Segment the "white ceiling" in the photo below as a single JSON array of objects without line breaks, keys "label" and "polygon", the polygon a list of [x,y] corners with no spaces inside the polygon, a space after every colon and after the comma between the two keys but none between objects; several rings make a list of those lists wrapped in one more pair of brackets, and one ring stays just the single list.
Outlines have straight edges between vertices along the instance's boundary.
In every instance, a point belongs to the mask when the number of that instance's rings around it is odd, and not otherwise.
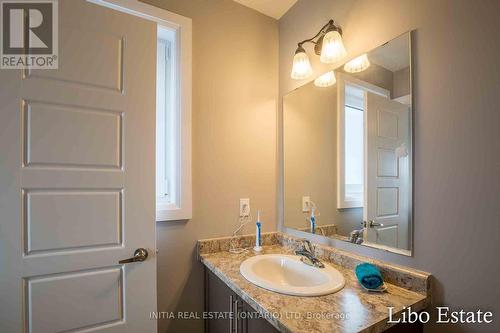
[{"label": "white ceiling", "polygon": [[295,4],[297,0],[233,0],[247,7],[251,8],[268,16],[278,19],[285,13]]}]

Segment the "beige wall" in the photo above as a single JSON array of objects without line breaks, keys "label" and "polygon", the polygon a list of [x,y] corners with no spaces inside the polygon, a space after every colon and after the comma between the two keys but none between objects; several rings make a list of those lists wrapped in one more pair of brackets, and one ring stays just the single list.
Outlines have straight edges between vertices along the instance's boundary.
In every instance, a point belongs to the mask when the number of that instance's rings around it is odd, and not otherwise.
[{"label": "beige wall", "polygon": [[[344,41],[350,57],[363,53],[411,29],[416,29],[414,44],[415,103],[414,218],[414,257],[400,256],[337,241],[329,242],[337,247],[429,271],[435,275],[434,304],[447,304],[455,310],[462,308],[472,310],[480,308],[500,315],[499,293],[497,289],[499,271],[497,263],[500,250],[500,207],[498,199],[500,191],[500,115],[498,111],[500,102],[500,44],[497,39],[500,34],[500,2],[496,0],[469,1],[465,0],[335,0],[299,0],[280,21],[280,96],[305,83],[289,79],[292,57],[298,41],[313,35],[330,18],[337,20],[344,30]],[[426,325],[426,332],[499,332],[500,324],[497,317],[493,325],[463,325],[450,327],[446,325]],[[317,74],[325,72],[327,68],[319,63],[319,57],[311,56],[312,66]]]},{"label": "beige wall", "polygon": [[337,85],[325,88],[316,87],[312,82],[289,93],[283,98],[284,116],[283,128],[284,132],[284,194],[285,198],[284,207],[286,226],[299,229],[307,228],[309,225],[302,210],[302,196],[310,196],[311,200],[319,207],[320,215],[317,220],[317,226],[335,224],[339,234],[346,236],[354,229],[359,229],[362,218],[362,209],[357,208],[351,209],[337,210],[337,91]]},{"label": "beige wall", "polygon": [[393,73],[393,79],[392,98],[396,98],[407,95],[410,93],[410,84],[409,86],[410,78],[410,69],[411,68],[407,67],[394,72]]},{"label": "beige wall", "polygon": [[[276,119],[278,84],[278,28],[277,21],[229,0],[173,0],[159,1],[147,0],[151,4],[191,18],[193,23],[193,219],[186,222],[163,222],[157,224],[158,268],[158,311],[203,311],[203,272],[201,264],[195,258],[195,244],[198,239],[219,236],[230,235],[237,225],[239,208],[239,198],[250,198],[252,210],[262,209],[263,231],[276,230]],[[203,332],[203,321],[163,320],[159,324],[159,332]],[[249,233],[254,230],[254,226],[249,226],[243,231]]]},{"label": "beige wall", "polygon": [[393,84],[393,72],[387,69],[376,64],[372,63],[368,68],[363,71],[356,73],[349,73],[344,71],[342,67],[341,67],[335,71],[339,71],[345,73],[350,76],[355,78],[372,84],[385,89],[390,92],[392,98]]},{"label": "beige wall", "polygon": [[283,98],[284,112],[284,161],[285,202],[284,206],[286,226],[296,228],[306,228],[308,224],[302,211],[302,196],[310,196],[312,201],[319,207],[321,215],[318,219],[318,224],[334,224],[335,205],[334,205],[336,185],[335,179],[336,163],[336,86],[321,88],[310,83],[290,93]]}]

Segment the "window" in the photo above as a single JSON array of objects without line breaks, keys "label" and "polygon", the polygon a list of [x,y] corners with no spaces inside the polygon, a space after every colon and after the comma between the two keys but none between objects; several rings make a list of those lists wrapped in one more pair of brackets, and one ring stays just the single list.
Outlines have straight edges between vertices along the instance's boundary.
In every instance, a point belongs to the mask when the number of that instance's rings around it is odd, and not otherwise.
[{"label": "window", "polygon": [[192,19],[137,1],[87,0],[123,12],[154,22],[157,26],[157,84],[156,91],[157,95],[156,130],[156,221],[167,221],[191,219],[192,213],[191,139],[192,57]]},{"label": "window", "polygon": [[337,194],[337,208],[350,208],[363,207],[364,203],[364,171],[365,173],[364,152],[365,120],[365,95],[367,91],[388,97],[390,93],[386,90],[342,73],[337,73],[338,95],[338,129],[338,171]]},{"label": "window", "polygon": [[182,220],[191,218],[191,122],[190,104],[183,95],[183,86],[180,63],[178,34],[175,29],[158,25],[157,42],[156,109],[156,221]]},{"label": "window", "polygon": [[345,125],[345,191],[345,201],[352,202],[362,203],[363,199],[364,177],[364,148],[363,144],[364,138],[364,91],[351,85],[345,85]]},{"label": "window", "polygon": [[157,53],[156,116],[156,186],[156,199],[158,208],[166,209],[175,207],[176,199],[176,158],[175,154],[176,150],[176,121],[175,84],[173,50],[175,37],[172,32],[159,26],[158,30]]}]

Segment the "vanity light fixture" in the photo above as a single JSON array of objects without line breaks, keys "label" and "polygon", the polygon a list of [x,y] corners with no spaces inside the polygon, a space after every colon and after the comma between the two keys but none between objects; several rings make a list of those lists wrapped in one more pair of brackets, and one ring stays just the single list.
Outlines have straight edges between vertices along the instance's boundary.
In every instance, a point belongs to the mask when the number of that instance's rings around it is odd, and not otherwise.
[{"label": "vanity light fixture", "polygon": [[322,48],[320,57],[320,61],[327,64],[336,62],[341,60],[347,53],[345,49],[343,44],[341,35],[340,30],[329,30],[324,36],[322,42]]},{"label": "vanity light fixture", "polygon": [[369,58],[368,60],[367,54],[363,54],[363,55],[357,57],[348,62],[344,65],[344,70],[349,73],[357,73],[366,70],[370,65]]},{"label": "vanity light fixture", "polygon": [[312,70],[309,59],[303,46],[303,44],[308,43],[314,44],[314,50],[317,55],[320,55],[320,61],[324,63],[334,63],[345,57],[346,53],[342,40],[342,29],[331,20],[327,24],[326,23],[314,37],[299,42],[293,59],[293,63],[291,75],[291,79],[304,79],[312,75]]},{"label": "vanity light fixture", "polygon": [[296,51],[293,60],[293,65],[292,69],[291,78],[297,80],[304,79],[312,75],[312,68],[308,56],[303,48],[299,46]]},{"label": "vanity light fixture", "polygon": [[337,82],[336,81],[335,75],[333,71],[330,71],[320,76],[314,80],[314,82],[315,86],[320,87],[328,87],[333,85]]}]

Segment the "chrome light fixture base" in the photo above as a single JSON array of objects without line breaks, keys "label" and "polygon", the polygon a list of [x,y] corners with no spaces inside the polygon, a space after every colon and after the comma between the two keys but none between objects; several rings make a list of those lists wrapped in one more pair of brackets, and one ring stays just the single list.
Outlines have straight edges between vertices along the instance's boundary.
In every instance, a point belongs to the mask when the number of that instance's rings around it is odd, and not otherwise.
[{"label": "chrome light fixture base", "polygon": [[322,29],[323,32],[321,34],[317,40],[314,44],[314,51],[317,56],[321,55],[324,37],[328,32],[333,31],[337,31],[342,37],[342,30],[339,26],[335,25],[334,21],[330,20]]},{"label": "chrome light fixture base", "polygon": [[[306,54],[303,44],[310,43],[314,44],[314,52],[321,57],[321,61],[325,63],[333,63],[345,56],[345,49],[342,42],[342,30],[339,26],[335,24],[334,20],[330,19],[318,32],[316,35],[311,38],[302,41],[298,43],[295,55],[302,53]],[[297,62],[295,56],[294,59],[291,77],[294,79],[304,79],[312,74],[312,70],[306,73],[303,69],[303,67],[311,67],[306,55],[301,57],[301,63]],[[325,37],[328,33],[328,44],[325,44]],[[305,75],[298,75],[297,73],[302,71]],[[337,32],[331,36],[330,32]]]}]

